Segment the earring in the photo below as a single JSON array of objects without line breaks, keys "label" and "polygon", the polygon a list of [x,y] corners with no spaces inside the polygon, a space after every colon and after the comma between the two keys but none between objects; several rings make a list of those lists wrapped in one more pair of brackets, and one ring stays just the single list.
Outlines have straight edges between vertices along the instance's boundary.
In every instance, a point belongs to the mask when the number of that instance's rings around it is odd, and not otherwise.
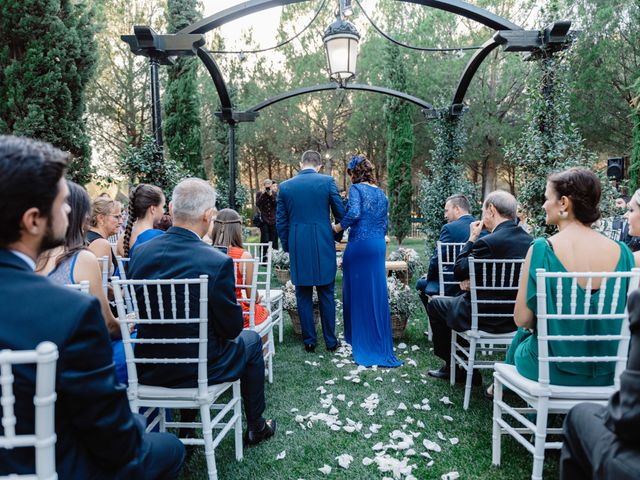
[{"label": "earring", "polygon": [[562,210],[559,212],[559,216],[564,219],[567,218],[568,214],[568,212],[564,210]]}]

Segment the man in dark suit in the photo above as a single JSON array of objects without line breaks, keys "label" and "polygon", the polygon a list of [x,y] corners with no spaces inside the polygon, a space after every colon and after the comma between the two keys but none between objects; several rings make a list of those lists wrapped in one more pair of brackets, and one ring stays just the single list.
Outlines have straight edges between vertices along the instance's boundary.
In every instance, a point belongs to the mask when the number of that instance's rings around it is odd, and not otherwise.
[{"label": "man in dark suit", "polygon": [[[503,191],[496,191],[489,194],[484,202],[482,220],[471,224],[469,239],[458,255],[454,269],[454,278],[461,283],[464,291],[456,297],[437,297],[428,302],[427,311],[433,334],[434,353],[446,362],[441,369],[428,371],[428,374],[433,377],[448,380],[450,373],[449,365],[451,352],[451,330],[464,331],[471,327],[471,301],[468,289],[469,273],[469,256],[479,259],[524,259],[533,238],[516,224],[517,200],[510,194]],[[483,317],[477,328],[492,333],[501,333],[515,331],[516,327],[512,318],[498,317]],[[506,298],[515,299],[516,292],[496,293],[495,298]],[[477,385],[481,384],[480,372],[474,371],[473,384]],[[490,231],[489,235],[479,238],[483,227]],[[460,382],[464,377],[463,372],[458,372]]]},{"label": "man in dark suit", "polygon": [[[261,218],[260,232],[261,231],[260,243],[267,243],[271,240],[274,251],[278,249],[278,237],[276,229],[277,194],[278,190],[277,184],[270,179],[265,179],[263,183],[264,190],[257,192],[256,197],[256,205],[260,212]],[[266,251],[263,251],[263,256],[266,255]]]},{"label": "man in dark suit", "polygon": [[[128,275],[133,279],[185,279],[208,275],[208,377],[211,385],[241,379],[241,390],[248,427],[245,437],[245,444],[254,445],[272,436],[276,428],[275,419],[265,420],[262,415],[265,409],[264,386],[264,363],[260,336],[254,331],[245,330],[242,310],[236,300],[234,267],[232,258],[203,242],[202,238],[207,232],[215,212],[216,192],[205,180],[190,178],[182,181],[175,187],[170,205],[173,225],[167,232],[137,247],[129,266]],[[180,388],[195,387],[197,383],[197,364],[175,364],[161,367],[141,364],[140,383],[159,386]],[[141,357],[197,357],[197,345],[191,344],[162,345],[142,344],[135,347]],[[140,338],[166,337],[167,336],[198,338],[198,325],[183,325],[159,326],[143,323],[137,331]],[[190,311],[199,312],[199,295],[195,292],[190,298]],[[171,311],[171,297],[164,294],[164,311]],[[183,412],[182,417],[195,418],[195,410]],[[139,305],[144,305],[143,290],[138,291]],[[146,315],[145,310],[141,308],[141,315]]]},{"label": "man in dark suit", "polygon": [[314,352],[317,341],[313,316],[312,294],[314,285],[319,298],[321,319],[325,345],[329,351],[335,351],[339,345],[335,332],[335,303],[334,290],[336,270],[336,258],[335,241],[329,212],[332,212],[336,223],[340,222],[344,215],[344,206],[333,177],[318,174],[322,164],[320,153],[313,151],[306,151],[302,156],[299,175],[281,183],[277,207],[277,229],[284,251],[290,253],[291,282],[296,286],[297,307],[300,320],[304,345],[307,352]]},{"label": "man in dark suit", "polygon": [[[184,461],[184,446],[174,435],[166,433],[145,434],[143,425],[130,411],[125,386],[118,383],[112,359],[112,348],[98,299],[58,285],[34,273],[36,259],[41,252],[63,244],[68,223],[68,188],[64,177],[67,155],[49,145],[24,138],[1,136],[0,141],[0,288],[0,349],[33,350],[41,341],[51,341],[57,345],[59,356],[57,363],[55,388],[57,397],[55,408],[56,468],[59,479],[173,479],[177,477]],[[20,365],[13,368],[15,397],[16,433],[33,434],[35,422],[33,404],[36,374],[34,365]],[[0,449],[0,476],[12,473],[33,474],[35,462],[33,448]]]},{"label": "man in dark suit", "polygon": [[[469,225],[475,220],[470,213],[470,205],[466,196],[462,194],[456,194],[446,199],[444,210],[444,217],[447,223],[441,228],[439,240],[444,243],[462,243],[466,242],[469,236]],[[416,284],[416,288],[423,303],[426,309],[431,296],[438,295],[440,291],[439,284],[439,273],[437,245],[430,261],[427,274],[418,280]],[[454,284],[447,284],[444,289],[445,296],[454,296],[460,292],[459,286]],[[453,268],[449,266],[445,266],[445,272],[452,272]]]},{"label": "man in dark suit", "polygon": [[631,345],[628,359],[627,368],[620,377],[620,390],[612,396],[606,408],[592,403],[582,403],[571,409],[565,419],[563,432],[564,440],[560,463],[560,479],[567,480],[590,478],[600,480],[628,480],[637,479],[640,473],[640,437],[638,433],[640,429],[640,293],[637,289],[629,295],[628,305],[630,317]]}]

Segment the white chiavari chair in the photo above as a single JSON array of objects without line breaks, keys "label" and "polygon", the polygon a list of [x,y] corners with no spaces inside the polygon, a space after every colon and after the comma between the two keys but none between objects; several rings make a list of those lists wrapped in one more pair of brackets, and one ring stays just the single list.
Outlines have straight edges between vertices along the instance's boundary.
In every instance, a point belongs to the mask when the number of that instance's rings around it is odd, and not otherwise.
[{"label": "white chiavari chair", "polygon": [[[490,259],[482,260],[469,257],[470,288],[471,306],[471,328],[463,333],[452,330],[451,341],[451,358],[450,362],[451,372],[451,386],[455,383],[457,365],[461,367],[466,371],[465,391],[463,409],[468,409],[471,394],[472,380],[474,369],[493,369],[496,361],[491,359],[485,360],[476,359],[477,347],[488,348],[493,352],[506,352],[514,337],[515,331],[503,333],[489,333],[480,329],[484,319],[493,318],[505,318],[513,320],[513,313],[523,259]],[[469,346],[461,345],[458,340],[465,340]]]},{"label": "white chiavari chair", "polygon": [[[626,366],[630,338],[628,313],[626,307],[626,294],[639,287],[640,269],[635,268],[630,272],[581,273],[571,272],[547,272],[542,269],[536,269],[537,287],[537,315],[538,377],[537,381],[526,378],[519,373],[514,365],[496,364],[494,375],[493,427],[492,442],[492,464],[501,465],[501,436],[508,433],[533,455],[533,468],[531,478],[535,480],[542,479],[545,449],[562,449],[562,441],[548,442],[547,435],[558,435],[562,433],[562,428],[547,428],[548,414],[565,414],[578,403],[589,402],[605,405],[612,394],[619,390],[619,378]],[[615,363],[614,382],[609,386],[563,386],[550,384],[550,367],[552,363],[556,365],[583,363]],[[503,391],[506,386],[526,403],[526,407],[514,406],[503,397]],[[584,334],[562,335],[562,326],[571,323],[582,326]],[[584,355],[570,357],[558,342],[570,342],[572,349],[581,349]],[[592,304],[592,288],[596,283],[601,280],[595,312]],[[583,288],[578,282],[584,283],[584,302],[577,302],[578,288]],[[569,305],[563,301],[563,290],[571,291]],[[503,418],[503,414],[507,415],[518,426],[513,426]],[[548,308],[547,296],[554,298],[553,308]],[[533,440],[529,440],[527,434],[532,434]],[[624,300],[622,304],[618,300],[621,296]]]},{"label": "white chiavari chair", "polygon": [[90,293],[89,288],[90,290],[90,283],[88,280],[84,280],[77,284],[66,284],[65,286],[74,290],[77,290],[83,293],[88,294]]},{"label": "white chiavari chair", "polygon": [[[447,296],[445,290],[448,285],[457,285],[460,283],[453,278],[453,271],[457,256],[464,245],[464,243],[449,243],[437,241],[438,278],[439,284],[439,296]],[[427,322],[428,332],[428,339],[432,341],[432,333],[431,324]]]},{"label": "white chiavari chair", "polygon": [[[256,331],[260,335],[262,342],[263,355],[269,383],[273,383],[273,362],[274,346],[273,325],[274,327],[273,317],[270,315],[262,322],[256,325],[255,320],[255,314],[258,291],[258,275],[259,263],[257,258],[250,259],[233,259],[236,276],[236,290],[240,290],[242,298],[238,299],[238,304],[245,305],[246,311],[243,312],[244,322],[249,324],[248,329]],[[249,266],[253,266],[253,271],[252,276],[248,274]]]},{"label": "white chiavari chair", "polygon": [[[159,414],[147,425],[147,431],[151,431],[157,424],[161,432],[171,428],[197,428],[202,430],[203,438],[179,438],[186,445],[204,445],[209,480],[217,480],[217,470],[215,458],[215,449],[230,430],[234,430],[236,460],[241,460],[243,456],[240,380],[208,386],[207,352],[208,334],[208,275],[193,279],[145,280],[121,280],[114,276],[112,280],[125,352],[129,384],[127,390],[132,410],[136,413],[142,407],[148,407],[146,416],[154,409],[159,409]],[[158,369],[169,366],[197,364],[197,388],[174,388],[145,385],[139,382],[138,368],[140,364],[152,365]],[[140,355],[141,346],[162,346],[193,345],[193,355],[178,358],[159,355],[153,357]],[[176,422],[166,420],[165,409],[198,409],[201,421],[189,422]],[[178,325],[185,330],[191,327],[198,330],[196,336],[175,338],[171,332],[163,335],[163,327]],[[122,290],[129,289],[136,313],[140,311],[140,319],[135,315],[127,315]],[[190,295],[197,295],[199,299],[198,311],[190,311]],[[134,322],[138,327],[138,338],[130,338],[129,327]],[[153,328],[153,337],[141,337],[141,327]],[[137,287],[144,302],[141,311],[135,292]],[[221,401],[220,397],[227,391],[232,391],[229,401]]]},{"label": "white chiavari chair", "polygon": [[[0,351],[0,379],[3,433],[0,437],[0,449],[10,449],[28,447],[35,447],[35,475],[21,475],[13,474],[7,477],[0,477],[6,479],[57,480],[55,448],[56,443],[55,422],[55,408],[56,394],[55,390],[56,370],[56,362],[58,358],[58,350],[56,345],[47,341],[39,344],[35,350],[20,351],[4,350]],[[15,376],[12,366],[25,364],[35,364],[35,394],[33,401],[35,410],[34,434],[16,434],[17,420],[14,413],[15,399],[13,388]]]},{"label": "white chiavari chair", "polygon": [[274,289],[271,287],[272,273],[272,261],[273,253],[272,242],[266,243],[245,243],[244,248],[252,255],[254,259],[258,259],[260,270],[258,276],[258,291],[263,303],[270,312],[272,316],[274,324],[278,324],[278,333],[279,343],[283,342],[284,321],[283,308],[283,293],[282,289]]}]

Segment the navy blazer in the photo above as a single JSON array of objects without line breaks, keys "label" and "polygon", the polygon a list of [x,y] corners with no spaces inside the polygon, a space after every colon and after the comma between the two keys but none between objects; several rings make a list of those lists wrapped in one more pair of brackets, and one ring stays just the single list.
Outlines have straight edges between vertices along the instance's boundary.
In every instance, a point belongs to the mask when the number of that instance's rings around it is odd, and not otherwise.
[{"label": "navy blazer", "polygon": [[284,182],[280,186],[278,195],[276,227],[284,251],[290,253],[291,280],[294,285],[303,286],[327,285],[335,282],[336,270],[336,257],[335,242],[329,213],[332,212],[336,223],[341,221],[345,213],[343,202],[338,192],[334,179],[330,176],[318,174],[313,169],[304,169],[296,176]]},{"label": "navy blazer", "polygon": [[[56,469],[60,479],[86,479],[141,478],[141,456],[149,447],[131,413],[124,385],[118,383],[112,359],[111,341],[97,299],[52,282],[45,277],[35,274],[24,261],[8,250],[0,249],[0,349],[33,350],[40,342],[50,341],[57,345],[59,356],[57,363],[55,387],[57,396],[55,408],[56,454]],[[35,365],[20,365],[13,368],[15,379],[13,388],[16,400],[17,433],[33,433],[34,423],[33,397],[35,393]],[[34,473],[34,449],[19,448],[12,450],[0,449],[0,475],[11,473]]]},{"label": "navy blazer", "polygon": [[[201,275],[208,275],[208,342],[209,378],[215,378],[217,383],[238,379],[244,367],[245,346],[241,339],[235,340],[244,327],[242,310],[236,300],[234,267],[232,258],[205,243],[194,232],[178,227],[171,227],[166,233],[136,247],[136,253],[129,265],[128,276],[133,279],[176,279],[197,278]],[[141,364],[139,368],[141,384],[184,388],[197,386],[197,364]],[[138,344],[135,352],[142,357],[197,357],[197,344],[178,344],[168,345]],[[198,324],[157,326],[149,324],[140,324],[138,334],[141,338],[168,337],[198,337]],[[197,316],[199,309],[199,288],[192,286],[189,291],[190,311]],[[184,288],[176,288],[177,311],[184,311]],[[142,287],[136,292],[141,316],[146,317]],[[163,292],[164,312],[171,312],[171,299],[168,293]],[[156,294],[150,288],[150,295],[154,308],[152,315],[158,319]]]},{"label": "navy blazer", "polygon": [[[470,214],[466,214],[451,222],[443,225],[440,233],[439,240],[444,243],[465,243],[469,239],[470,231],[469,225],[475,221],[474,217]],[[424,292],[428,295],[434,295],[439,293],[439,274],[437,244],[430,261],[427,273],[427,285]],[[453,296],[460,292],[459,286],[454,284],[446,284],[444,290],[445,296]],[[445,266],[445,272],[453,272],[453,266]]]}]

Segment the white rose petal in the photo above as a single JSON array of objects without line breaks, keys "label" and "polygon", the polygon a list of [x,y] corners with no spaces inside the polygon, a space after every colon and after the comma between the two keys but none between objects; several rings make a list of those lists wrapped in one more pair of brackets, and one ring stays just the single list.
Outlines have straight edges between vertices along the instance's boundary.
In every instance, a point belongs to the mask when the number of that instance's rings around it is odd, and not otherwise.
[{"label": "white rose petal", "polygon": [[450,422],[453,422],[453,418],[452,417],[447,415],[443,415],[443,419],[444,419]]},{"label": "white rose petal", "polygon": [[449,439],[450,443],[453,445],[455,445],[459,443],[459,439],[457,437],[453,437]]},{"label": "white rose petal", "polygon": [[341,401],[345,401],[345,397],[346,398],[344,394],[338,394],[337,396],[336,394],[336,399],[340,400]]},{"label": "white rose petal", "polygon": [[441,452],[441,447],[435,442],[433,442],[427,439],[423,440],[423,445],[424,445],[426,449],[431,450],[437,452]]},{"label": "white rose petal", "polygon": [[401,402],[398,406],[397,409],[400,410],[407,410],[407,408],[405,404]]},{"label": "white rose petal", "polygon": [[438,430],[437,435],[440,440],[446,441],[446,437],[442,434],[443,433],[439,431]]},{"label": "white rose petal", "polygon": [[281,460],[285,458],[286,456],[286,452],[284,449],[283,451],[278,454],[277,453],[276,460]]},{"label": "white rose petal", "polygon": [[425,423],[420,420],[419,419],[416,423],[416,425],[420,428],[425,428]]},{"label": "white rose petal", "polygon": [[290,435],[294,433],[294,432],[289,430],[285,432],[285,435]]},{"label": "white rose petal", "polygon": [[420,349],[421,348],[417,345],[412,345],[411,348],[412,351],[416,351]]},{"label": "white rose petal", "polygon": [[364,466],[368,466],[372,464],[373,462],[372,458],[366,457],[364,459],[363,457],[362,463]]},{"label": "white rose petal", "polygon": [[395,414],[394,410],[389,410],[386,412],[386,416],[393,416]]},{"label": "white rose petal", "polygon": [[440,398],[440,402],[441,402],[446,405],[453,405],[453,403],[449,398],[448,396],[442,396],[444,397]]},{"label": "white rose petal", "polygon": [[329,409],[329,414],[331,415],[335,415],[339,413],[339,411],[335,406],[331,406],[330,411]]},{"label": "white rose petal", "polygon": [[399,345],[398,343],[398,349],[406,349],[407,347],[408,346],[404,343],[400,343]]},{"label": "white rose petal", "polygon": [[338,456],[337,455],[336,459],[338,462],[339,466],[345,469],[348,469],[350,465],[353,460],[352,456],[348,454],[343,454]]},{"label": "white rose petal", "polygon": [[328,475],[331,473],[332,469],[333,468],[328,465],[324,464],[324,466],[323,467],[318,469],[320,472],[326,475]]},{"label": "white rose petal", "polygon": [[460,478],[460,474],[456,471],[452,471],[441,476],[441,480],[455,480],[459,478]]}]

